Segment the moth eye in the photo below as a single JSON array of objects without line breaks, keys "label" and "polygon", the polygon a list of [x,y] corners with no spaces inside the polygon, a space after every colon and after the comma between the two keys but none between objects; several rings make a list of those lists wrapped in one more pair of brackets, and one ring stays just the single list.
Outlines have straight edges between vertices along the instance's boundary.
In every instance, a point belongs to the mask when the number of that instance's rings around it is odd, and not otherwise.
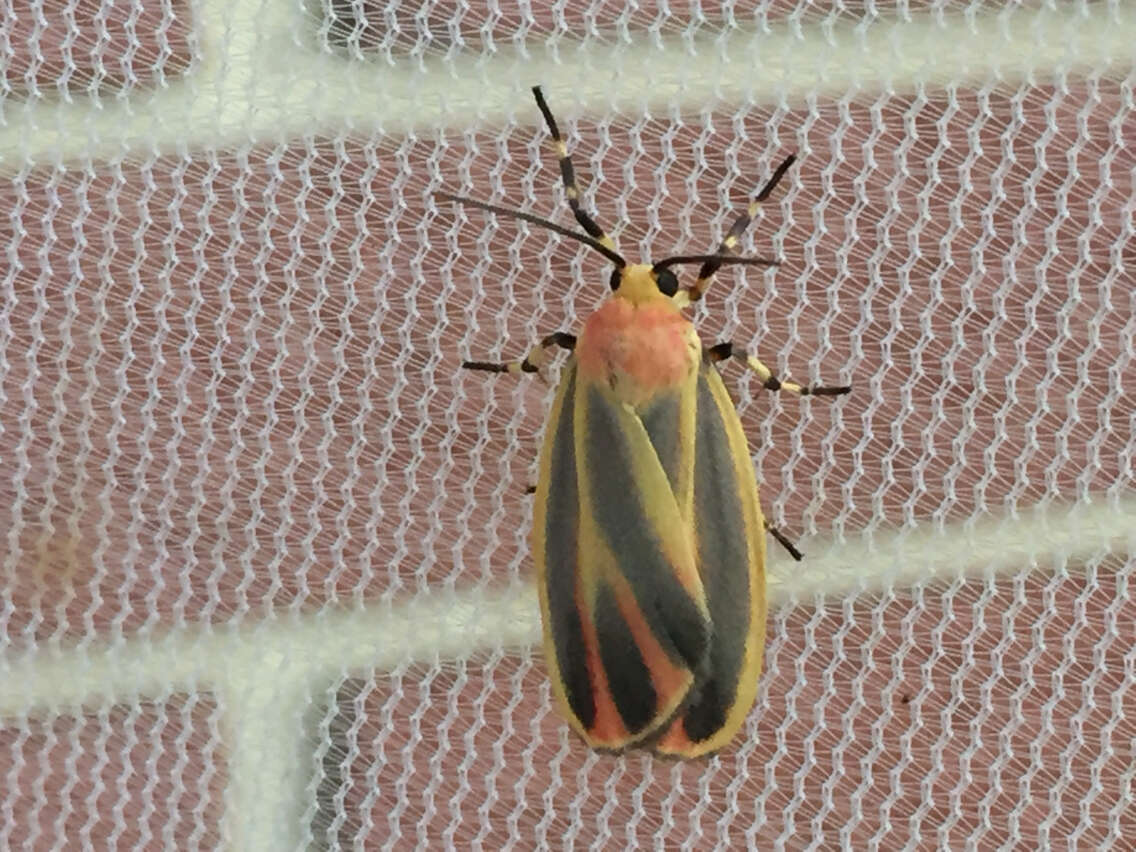
[{"label": "moth eye", "polygon": [[678,290],[678,283],[677,276],[669,269],[664,268],[656,273],[656,286],[663,295],[670,297],[674,296]]},{"label": "moth eye", "polygon": [[622,278],[621,270],[618,268],[614,268],[611,274],[610,281],[610,289],[613,291],[617,290],[621,284]]}]

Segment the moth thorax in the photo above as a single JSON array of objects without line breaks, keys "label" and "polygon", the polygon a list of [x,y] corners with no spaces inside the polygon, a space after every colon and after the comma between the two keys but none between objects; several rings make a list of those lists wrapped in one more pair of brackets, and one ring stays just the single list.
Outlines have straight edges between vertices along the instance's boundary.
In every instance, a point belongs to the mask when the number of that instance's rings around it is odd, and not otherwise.
[{"label": "moth thorax", "polygon": [[639,305],[614,296],[588,318],[577,345],[576,354],[582,376],[604,384],[624,403],[636,408],[649,404],[657,395],[679,389],[696,374],[701,356],[701,342],[693,327],[667,298]]}]

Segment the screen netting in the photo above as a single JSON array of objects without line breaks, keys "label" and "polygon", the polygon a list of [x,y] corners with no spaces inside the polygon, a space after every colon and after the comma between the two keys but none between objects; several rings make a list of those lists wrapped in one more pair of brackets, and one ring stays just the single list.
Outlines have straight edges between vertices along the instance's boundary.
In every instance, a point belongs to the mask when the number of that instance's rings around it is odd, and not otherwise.
[{"label": "screen netting", "polygon": [[[1136,350],[1136,23],[1125,2],[621,3],[327,0],[37,0],[4,4],[0,114],[4,269],[0,293],[0,848],[235,848],[1130,848],[1136,835],[1136,523],[1134,354]],[[769,516],[807,553],[800,567],[770,546],[770,625],[759,698],[740,737],[713,759],[686,763],[589,753],[551,705],[527,544],[536,453],[553,388],[537,379],[460,372],[462,358],[517,358],[543,333],[577,328],[607,294],[603,260],[550,232],[435,201],[446,189],[570,223],[554,157],[527,87],[542,82],[574,154],[587,200],[631,257],[708,251],[780,158],[795,151],[799,162],[749,231],[741,251],[782,257],[778,270],[725,270],[692,315],[705,341],[732,340],[755,350],[784,377],[854,385],[839,401],[780,398],[727,367]]]}]

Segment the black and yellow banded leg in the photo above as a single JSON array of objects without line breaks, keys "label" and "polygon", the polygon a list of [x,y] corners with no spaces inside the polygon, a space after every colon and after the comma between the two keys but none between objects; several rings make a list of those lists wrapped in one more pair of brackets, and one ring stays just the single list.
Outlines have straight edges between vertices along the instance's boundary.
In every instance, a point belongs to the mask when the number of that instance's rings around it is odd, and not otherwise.
[{"label": "black and yellow banded leg", "polygon": [[573,351],[576,344],[576,336],[565,332],[555,332],[542,338],[540,342],[530,350],[523,360],[508,362],[502,362],[464,361],[461,367],[465,369],[503,373],[538,373],[545,360],[545,352],[549,347],[558,346],[569,351]]},{"label": "black and yellow banded leg", "polygon": [[756,356],[747,354],[744,350],[729,342],[723,342],[705,350],[706,356],[715,363],[731,358],[738,360],[758,375],[764,388],[771,391],[785,391],[804,396],[836,396],[850,393],[852,386],[803,386],[794,382],[781,380],[761,361]]},{"label": "black and yellow banded leg", "polygon": [[582,209],[579,199],[580,194],[576,182],[574,168],[566,145],[562,139],[556,122],[539,86],[534,86],[532,90],[537,104],[545,120],[546,124],[553,139],[568,202],[575,218],[588,235],[610,249],[615,250],[614,241],[596,222],[592,215]]},{"label": "black and yellow banded leg", "polygon": [[[718,255],[733,254],[742,235],[753,220],[761,206],[768,198],[795,161],[795,155],[789,155],[777,168],[774,173],[748,207],[746,212],[734,222],[716,251]],[[695,284],[687,290],[687,297],[691,303],[697,301],[702,297],[712,278],[722,265],[721,261],[709,260],[701,266]]]}]

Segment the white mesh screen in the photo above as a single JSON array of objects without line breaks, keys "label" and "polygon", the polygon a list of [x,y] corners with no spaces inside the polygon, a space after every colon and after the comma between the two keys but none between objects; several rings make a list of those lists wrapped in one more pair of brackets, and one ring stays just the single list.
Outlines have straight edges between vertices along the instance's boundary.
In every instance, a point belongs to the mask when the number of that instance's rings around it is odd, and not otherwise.
[{"label": "white mesh screen", "polygon": [[[673,3],[381,3],[376,0],[37,0],[4,4],[0,159],[4,249],[0,343],[0,848],[370,848],[1125,848],[1136,835],[1136,513],[1133,364],[1136,347],[1136,18],[1124,2]],[[738,740],[712,760],[686,763],[592,754],[570,734],[550,702],[528,544],[535,459],[552,389],[538,380],[460,372],[461,359],[519,357],[541,333],[573,329],[607,294],[603,260],[548,232],[431,200],[443,188],[570,222],[554,158],[527,87],[542,82],[571,147],[588,201],[630,256],[707,251],[780,158],[795,150],[800,160],[747,235],[743,251],[782,257],[775,272],[725,270],[693,316],[705,341],[732,340],[754,349],[784,377],[854,385],[840,401],[781,399],[727,367],[770,517],[807,553],[800,567],[770,544],[770,632],[758,702]]]}]

